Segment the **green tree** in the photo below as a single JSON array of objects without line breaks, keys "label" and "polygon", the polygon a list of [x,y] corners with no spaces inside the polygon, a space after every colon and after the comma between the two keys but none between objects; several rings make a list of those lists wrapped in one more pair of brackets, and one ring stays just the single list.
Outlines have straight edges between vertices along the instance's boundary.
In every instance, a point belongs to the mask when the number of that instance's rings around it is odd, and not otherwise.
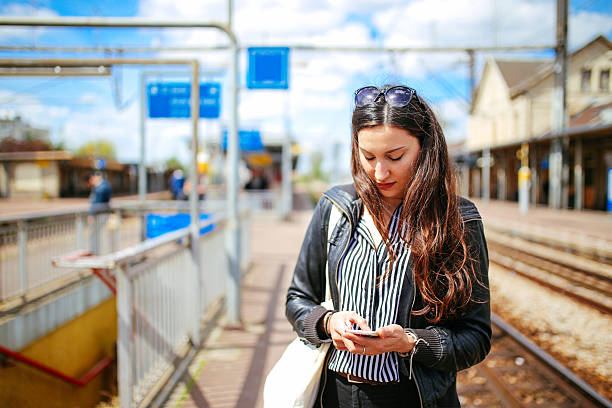
[{"label": "green tree", "polygon": [[107,159],[116,160],[116,150],[114,145],[111,141],[105,140],[99,140],[97,141],[90,141],[78,148],[77,152],[77,156],[98,157],[102,157]]},{"label": "green tree", "polygon": [[180,169],[184,171],[185,171],[185,166],[181,163],[179,159],[175,157],[170,157],[172,158],[167,159],[165,163],[167,169],[173,169],[171,170]]}]

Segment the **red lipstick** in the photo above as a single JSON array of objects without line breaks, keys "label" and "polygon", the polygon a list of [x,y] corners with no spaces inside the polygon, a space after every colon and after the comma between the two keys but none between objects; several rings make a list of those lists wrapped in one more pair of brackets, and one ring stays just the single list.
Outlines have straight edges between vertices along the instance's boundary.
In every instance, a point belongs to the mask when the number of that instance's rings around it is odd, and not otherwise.
[{"label": "red lipstick", "polygon": [[389,183],[377,183],[378,188],[382,190],[386,190],[392,188],[395,183],[396,182],[393,182]]}]

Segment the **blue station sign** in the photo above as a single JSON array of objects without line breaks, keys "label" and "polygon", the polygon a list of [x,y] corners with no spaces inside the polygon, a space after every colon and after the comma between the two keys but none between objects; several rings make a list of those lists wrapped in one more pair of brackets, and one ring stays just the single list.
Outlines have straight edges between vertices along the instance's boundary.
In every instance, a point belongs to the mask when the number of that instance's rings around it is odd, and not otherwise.
[{"label": "blue station sign", "polygon": [[[259,130],[239,130],[238,134],[239,138],[239,145],[241,151],[260,151],[264,149],[264,146],[262,141],[261,134]],[[222,135],[222,147],[225,152],[227,150],[227,146],[228,130],[224,129]]]},{"label": "blue station sign", "polygon": [[[190,109],[191,87],[190,83],[152,83],[147,85],[147,91],[149,114],[149,118],[189,118],[191,115]],[[220,117],[220,105],[221,85],[218,83],[204,83],[200,85],[200,117],[214,119]]]},{"label": "blue station sign", "polygon": [[248,54],[247,89],[289,89],[289,47],[248,47]]}]

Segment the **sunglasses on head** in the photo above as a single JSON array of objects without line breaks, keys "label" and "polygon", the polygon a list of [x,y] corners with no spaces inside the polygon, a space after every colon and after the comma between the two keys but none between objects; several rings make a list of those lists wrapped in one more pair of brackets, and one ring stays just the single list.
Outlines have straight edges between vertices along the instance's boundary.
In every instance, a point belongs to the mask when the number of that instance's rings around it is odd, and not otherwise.
[{"label": "sunglasses on head", "polygon": [[356,90],[354,100],[356,107],[362,107],[376,101],[381,94],[383,95],[387,104],[393,107],[403,107],[409,104],[416,92],[414,89],[404,86],[395,86],[382,90],[373,86],[367,86]]}]

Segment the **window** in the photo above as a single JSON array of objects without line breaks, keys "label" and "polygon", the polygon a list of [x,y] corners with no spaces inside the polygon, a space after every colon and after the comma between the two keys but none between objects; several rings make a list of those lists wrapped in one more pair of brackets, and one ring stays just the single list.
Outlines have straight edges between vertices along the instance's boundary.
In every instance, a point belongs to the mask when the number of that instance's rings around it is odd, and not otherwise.
[{"label": "window", "polygon": [[609,92],[610,68],[605,70],[600,70],[599,86],[599,90],[606,93]]},{"label": "window", "polygon": [[591,89],[591,70],[589,69],[583,69],[581,75],[581,91],[584,92],[589,92]]}]

